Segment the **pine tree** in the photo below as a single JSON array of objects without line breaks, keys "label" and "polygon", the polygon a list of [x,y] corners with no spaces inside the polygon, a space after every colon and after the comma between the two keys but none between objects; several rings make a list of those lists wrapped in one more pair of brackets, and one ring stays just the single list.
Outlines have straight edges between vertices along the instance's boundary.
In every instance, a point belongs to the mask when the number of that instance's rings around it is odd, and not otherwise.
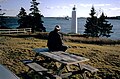
[{"label": "pine tree", "polygon": [[29,23],[28,22],[29,19],[27,19],[27,15],[26,11],[22,6],[18,15],[17,15],[19,18],[18,23],[21,25],[17,28],[27,28]]},{"label": "pine tree", "polygon": [[17,15],[19,18],[24,17],[26,17],[27,14],[25,9],[24,9],[22,6],[18,15]]},{"label": "pine tree", "polygon": [[94,37],[98,37],[103,36],[110,37],[110,33],[112,33],[112,30],[111,32],[113,25],[109,24],[108,25],[108,20],[107,22],[105,18],[107,17],[103,15],[105,14],[103,12],[102,14],[98,19],[95,15],[96,13],[94,8],[92,5],[90,16],[92,17],[87,18],[87,19],[86,23],[84,27],[85,27],[85,29],[84,33],[88,36]]},{"label": "pine tree", "polygon": [[41,3],[36,2],[36,0],[32,0],[32,2],[29,2],[32,4],[30,10],[31,11],[33,11],[29,14],[35,16],[35,14],[40,12],[37,6]]},{"label": "pine tree", "polygon": [[106,17],[102,11],[102,13],[98,20],[98,25],[100,29],[100,31],[99,36],[103,36],[110,37],[110,33],[114,33],[110,30],[112,30],[113,25],[107,23],[109,22],[106,20]]},{"label": "pine tree", "polygon": [[[0,9],[0,16],[2,16],[6,14],[4,13],[3,13],[1,8]],[[1,7],[1,5],[0,6]]]},{"label": "pine tree", "polygon": [[[3,11],[0,7],[0,28],[7,28],[5,25],[6,23],[3,16],[5,15],[5,13],[1,11]],[[1,8],[1,4],[0,6]]]},{"label": "pine tree", "polygon": [[92,5],[90,16],[92,17],[87,18],[87,19],[86,23],[84,27],[85,27],[85,29],[84,33],[89,36],[94,37],[98,37],[98,32],[99,34],[98,27],[98,21],[96,16],[95,15],[96,13],[94,7]]},{"label": "pine tree", "polygon": [[42,17],[44,16],[39,13],[40,12],[38,8],[38,5],[41,4],[35,1],[37,0],[32,0],[32,2],[29,2],[32,4],[30,9],[31,13],[29,14],[31,18],[32,32],[34,32],[34,30],[37,31],[46,31],[46,29],[43,25],[42,22],[43,24]]}]

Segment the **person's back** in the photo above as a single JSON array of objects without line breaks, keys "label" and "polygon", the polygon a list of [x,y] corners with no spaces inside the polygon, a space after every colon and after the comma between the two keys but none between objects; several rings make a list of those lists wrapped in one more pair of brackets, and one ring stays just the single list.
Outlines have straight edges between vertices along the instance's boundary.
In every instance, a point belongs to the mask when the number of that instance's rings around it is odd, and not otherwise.
[{"label": "person's back", "polygon": [[56,25],[54,30],[49,33],[48,41],[47,45],[50,51],[63,51],[67,50],[67,46],[63,46],[62,39],[61,38],[61,34],[59,33],[60,29],[60,26]]}]

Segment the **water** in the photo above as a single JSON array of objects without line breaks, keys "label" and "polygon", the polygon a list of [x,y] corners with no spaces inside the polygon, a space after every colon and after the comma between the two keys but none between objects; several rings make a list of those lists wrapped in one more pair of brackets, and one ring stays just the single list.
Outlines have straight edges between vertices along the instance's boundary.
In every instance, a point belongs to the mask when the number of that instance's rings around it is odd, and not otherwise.
[{"label": "water", "polygon": [[5,26],[12,28],[15,28],[19,26],[18,22],[18,18],[14,17],[8,17],[4,18],[4,19],[6,23]]},{"label": "water", "polygon": [[[55,28],[53,27],[57,24],[61,25],[62,29],[60,30],[65,33],[70,33],[71,31],[71,20],[60,19],[56,18],[43,18],[44,22],[44,26],[46,27],[48,32],[49,32]],[[120,20],[117,20],[113,19],[115,20],[111,19],[107,19],[108,22],[109,20],[109,24],[110,22],[113,26],[113,30],[111,31],[115,32],[110,34],[112,36],[109,38],[114,39],[116,39],[114,40],[119,39],[120,39],[120,30],[119,32],[120,28]],[[84,18],[79,18],[78,21],[78,33],[83,34],[84,34],[84,28],[85,30],[84,26],[86,23],[86,19]]]},{"label": "water", "polygon": [[[61,31],[65,33],[70,33],[71,31],[71,20],[66,20],[63,18],[49,18],[51,17],[47,18],[49,17],[45,17],[43,18],[44,24],[42,24],[46,27],[46,31],[49,32],[53,30],[56,24],[57,26],[57,24],[60,25],[62,27]],[[106,20],[110,22],[108,23],[111,23],[113,25],[113,29],[112,30],[114,33],[109,34],[112,36],[110,38],[112,39],[116,39],[114,40],[119,39],[120,39],[120,30],[119,32],[120,28],[120,20],[117,20],[113,19],[115,20],[111,19]],[[83,34],[84,32],[84,28],[85,30],[84,26],[86,23],[86,19],[84,18],[79,18],[78,21],[78,33]],[[7,18],[6,20],[7,22],[7,26],[13,28],[15,28],[19,26],[17,22],[18,19],[16,18]]]},{"label": "water", "polygon": [[[48,32],[49,32],[54,29],[55,25],[57,25],[57,24],[61,26],[62,27],[61,31],[65,33],[70,33],[71,31],[71,20],[66,20],[62,18],[61,19],[55,18],[43,18],[44,22],[44,26],[46,27]],[[85,22],[86,24],[86,19],[78,19],[78,33],[83,34],[85,28],[84,27]]]},{"label": "water", "polygon": [[108,20],[110,24],[111,23],[113,26],[112,31],[115,33],[111,33],[111,37],[109,38],[114,39],[119,39],[120,41],[120,20],[114,20],[110,19],[112,20]]}]

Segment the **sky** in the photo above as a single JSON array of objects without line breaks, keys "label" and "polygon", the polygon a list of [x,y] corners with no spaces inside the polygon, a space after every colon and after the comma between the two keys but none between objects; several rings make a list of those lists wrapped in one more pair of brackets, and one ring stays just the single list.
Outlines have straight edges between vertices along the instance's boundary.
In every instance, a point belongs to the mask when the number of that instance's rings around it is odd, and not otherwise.
[{"label": "sky", "polygon": [[[76,7],[77,17],[87,17],[91,16],[89,14],[92,6],[94,6],[94,7],[96,11],[96,15],[99,17],[102,12],[106,13],[104,14],[110,17],[113,16],[120,16],[120,0],[38,0],[36,1],[40,3],[38,7],[40,11],[41,14],[46,17],[63,17],[67,16],[71,17],[72,9],[74,6],[75,5]],[[22,7],[27,11],[25,12],[30,13],[29,8],[30,10],[31,0],[0,0],[0,8],[4,10],[0,13],[5,12],[6,14],[4,15],[9,16],[16,16],[19,12],[21,7]]]}]

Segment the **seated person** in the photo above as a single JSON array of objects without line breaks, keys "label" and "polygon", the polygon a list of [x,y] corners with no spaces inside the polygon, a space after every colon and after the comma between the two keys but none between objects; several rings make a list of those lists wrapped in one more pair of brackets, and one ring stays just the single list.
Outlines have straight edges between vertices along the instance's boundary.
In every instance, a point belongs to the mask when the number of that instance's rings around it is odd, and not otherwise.
[{"label": "seated person", "polygon": [[49,33],[47,45],[50,51],[64,51],[64,53],[67,49],[67,46],[63,45],[62,38],[62,34],[61,36],[60,31],[61,27],[58,25],[56,25],[54,29],[54,30]]}]

